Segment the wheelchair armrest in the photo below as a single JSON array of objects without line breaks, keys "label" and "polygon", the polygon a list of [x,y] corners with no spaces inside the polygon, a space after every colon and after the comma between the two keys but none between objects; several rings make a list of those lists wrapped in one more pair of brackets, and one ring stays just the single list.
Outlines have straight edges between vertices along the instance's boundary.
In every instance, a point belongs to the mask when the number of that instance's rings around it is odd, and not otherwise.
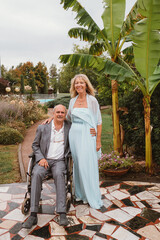
[{"label": "wheelchair armrest", "polygon": [[35,156],[34,152],[33,152],[27,156],[30,158],[34,158]]}]

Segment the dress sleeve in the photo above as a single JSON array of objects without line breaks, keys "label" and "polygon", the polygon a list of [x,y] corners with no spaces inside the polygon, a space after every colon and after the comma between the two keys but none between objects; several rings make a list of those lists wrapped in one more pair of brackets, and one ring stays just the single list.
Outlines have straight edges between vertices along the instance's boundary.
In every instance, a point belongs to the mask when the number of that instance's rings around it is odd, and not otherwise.
[{"label": "dress sleeve", "polygon": [[101,125],[102,123],[102,119],[99,105],[98,103],[98,121],[97,125]]},{"label": "dress sleeve", "polygon": [[102,123],[102,119],[100,109],[99,104],[96,98],[90,95],[88,95],[88,99],[89,107],[92,111],[94,115],[95,119],[96,125],[101,125]]}]

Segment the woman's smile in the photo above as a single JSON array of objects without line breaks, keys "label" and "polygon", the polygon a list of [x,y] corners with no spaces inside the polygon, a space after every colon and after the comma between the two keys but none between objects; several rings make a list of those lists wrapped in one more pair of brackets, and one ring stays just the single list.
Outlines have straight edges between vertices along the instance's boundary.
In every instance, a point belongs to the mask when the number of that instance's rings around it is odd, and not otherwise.
[{"label": "woman's smile", "polygon": [[86,91],[86,85],[85,81],[80,78],[77,78],[75,82],[75,89],[77,92],[78,93],[82,93]]}]

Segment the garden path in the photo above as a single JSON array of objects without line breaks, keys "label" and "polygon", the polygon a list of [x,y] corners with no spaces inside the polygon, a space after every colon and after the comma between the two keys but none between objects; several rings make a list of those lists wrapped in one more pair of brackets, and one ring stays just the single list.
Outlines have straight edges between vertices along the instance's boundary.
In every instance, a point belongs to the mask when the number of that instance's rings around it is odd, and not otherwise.
[{"label": "garden path", "polygon": [[[36,130],[38,126],[39,125],[45,120],[41,120],[31,126],[29,129],[27,129],[26,135],[23,142],[22,141],[21,148],[21,157],[24,168],[25,174],[27,171],[28,167],[29,157],[28,157],[32,152],[32,144],[35,137]],[[50,108],[48,110],[48,116],[52,116],[52,112],[53,110],[54,109]]]}]

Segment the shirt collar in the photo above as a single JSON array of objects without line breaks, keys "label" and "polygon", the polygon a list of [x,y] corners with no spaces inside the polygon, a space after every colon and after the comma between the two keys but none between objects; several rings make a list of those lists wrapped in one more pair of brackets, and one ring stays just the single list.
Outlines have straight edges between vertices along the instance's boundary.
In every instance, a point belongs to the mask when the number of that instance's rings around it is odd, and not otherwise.
[{"label": "shirt collar", "polygon": [[52,127],[53,131],[59,132],[62,132],[64,129],[64,122],[62,128],[58,131],[55,129],[54,121],[52,119]]}]

